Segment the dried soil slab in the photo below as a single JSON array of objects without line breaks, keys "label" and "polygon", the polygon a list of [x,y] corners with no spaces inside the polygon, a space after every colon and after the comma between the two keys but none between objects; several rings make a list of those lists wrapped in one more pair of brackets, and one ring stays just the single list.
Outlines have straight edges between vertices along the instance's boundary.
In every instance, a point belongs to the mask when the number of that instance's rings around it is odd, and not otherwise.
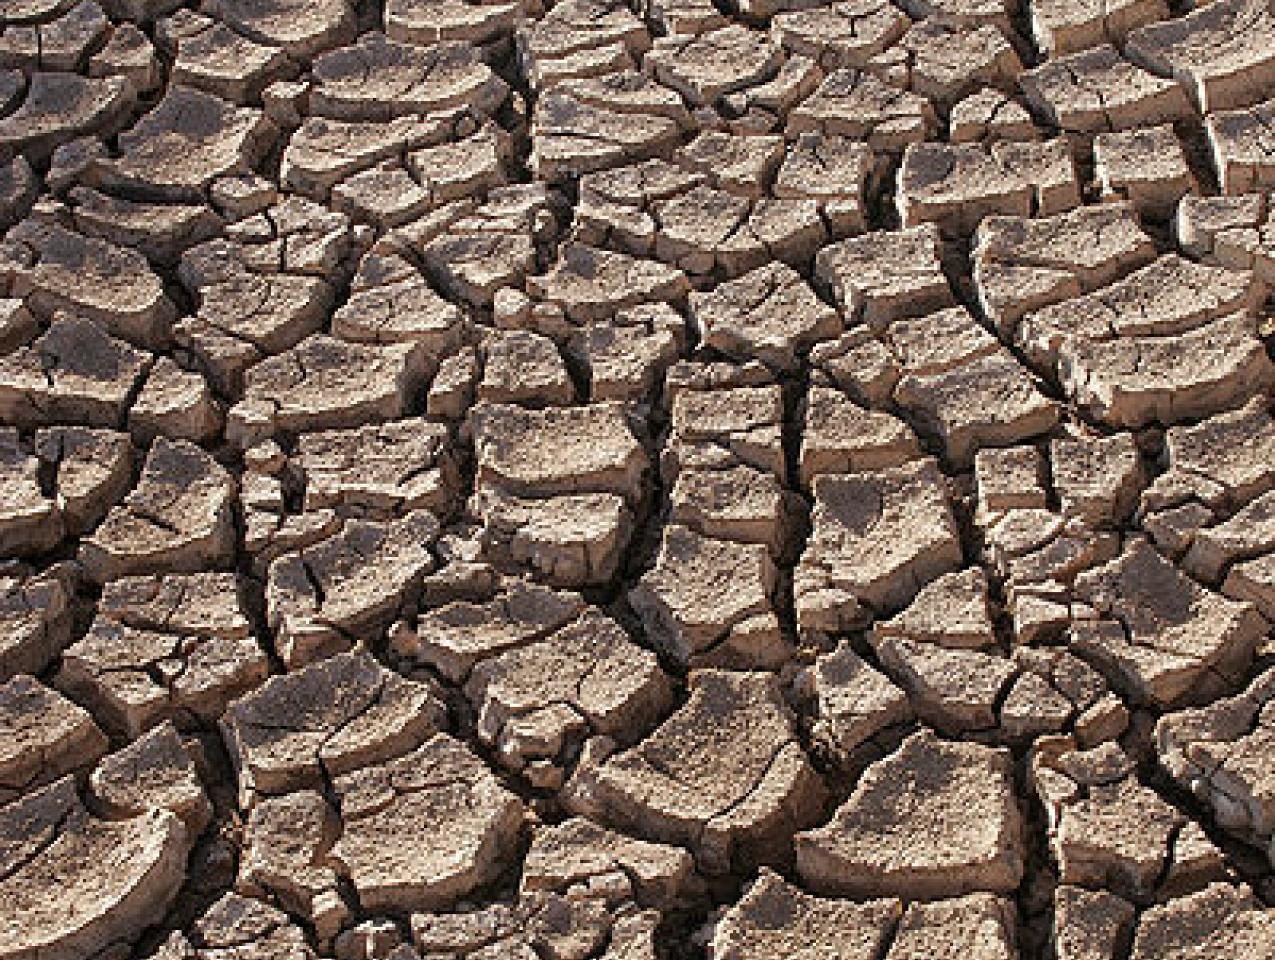
[{"label": "dried soil slab", "polygon": [[1269,765],[1265,760],[1275,740],[1275,722],[1270,705],[1275,696],[1275,679],[1268,670],[1237,695],[1217,700],[1206,706],[1165,714],[1155,726],[1155,744],[1159,761],[1172,777],[1211,809],[1218,825],[1266,851],[1268,858],[1275,827],[1275,785],[1270,780]]},{"label": "dried soil slab", "polygon": [[[782,483],[787,475],[782,446],[784,411],[782,390],[776,385],[760,385],[770,382],[770,375],[759,363],[750,367],[761,376],[751,381],[741,380],[739,384],[689,381],[684,385],[671,386],[671,427],[662,457],[661,469],[667,485],[672,485],[683,470],[721,470],[743,465],[772,475]],[[741,369],[724,364],[727,371]]]},{"label": "dried soil slab", "polygon": [[243,393],[246,371],[265,358],[283,352],[319,330],[332,304],[332,290],[326,282],[314,277],[235,271],[226,278],[198,289],[199,310],[195,316],[178,322],[174,332],[177,342],[191,351],[208,371],[214,383],[223,393],[235,398]]},{"label": "dried soil slab", "polygon": [[440,296],[414,268],[410,266],[405,274],[385,283],[375,283],[362,286],[357,283],[348,300],[332,316],[332,334],[344,340],[375,343],[422,342],[433,358],[440,360],[459,349],[466,327],[461,309]]},{"label": "dried soil slab", "polygon": [[938,951],[970,960],[1010,960],[1017,955],[1015,912],[1012,900],[983,893],[976,893],[962,897],[930,903],[914,902],[907,909],[898,927],[895,941],[888,955],[888,960],[926,960]]},{"label": "dried soil slab", "polygon": [[147,443],[162,435],[177,440],[187,440],[197,443],[206,442],[220,435],[224,419],[222,408],[215,398],[207,380],[198,371],[181,369],[170,358],[162,357],[152,367],[143,388],[129,409],[128,416],[129,431],[138,443]]},{"label": "dried soil slab", "polygon": [[[1124,338],[1104,344],[1081,343],[1075,351],[1073,381],[1066,386],[1093,415],[1114,425],[1137,426],[1154,420],[1169,423],[1198,418],[1243,402],[1271,377],[1269,363],[1251,318],[1234,314],[1209,323],[1186,334],[1176,341],[1168,337]],[[1184,354],[1193,359],[1190,364],[1178,365]]]},{"label": "dried soil slab", "polygon": [[520,496],[541,497],[589,492],[612,493],[635,505],[643,496],[643,478],[649,466],[646,456],[630,428],[622,404],[609,402],[578,407],[552,407],[541,410],[526,410],[512,405],[492,404],[476,408],[471,417],[478,468],[477,482]]},{"label": "dried soil slab", "polygon": [[[522,895],[517,902],[496,902],[476,909],[468,901],[461,912],[413,913],[411,920],[414,943],[429,958],[489,960],[535,960],[538,956],[563,960],[593,955],[603,960],[656,957],[655,935],[662,918],[658,910],[639,910],[631,903],[612,903],[603,895],[606,891],[574,889],[570,896],[537,892]],[[610,890],[617,893],[618,882]]]},{"label": "dried soil slab", "polygon": [[1150,908],[1140,917],[1131,955],[1132,960],[1203,960],[1210,956],[1224,955],[1240,960],[1259,960],[1275,934],[1275,919],[1270,910],[1258,901],[1247,887],[1236,887],[1223,883],[1213,883],[1202,891]]},{"label": "dried soil slab", "polygon": [[1268,553],[1275,547],[1275,494],[1267,493],[1250,502],[1228,519],[1214,526],[1196,530],[1182,561],[1183,568],[1195,578],[1214,585],[1220,582],[1232,564],[1244,560],[1250,560]]},{"label": "dried soil slab", "polygon": [[105,736],[86,711],[30,676],[19,674],[0,686],[0,729],[3,733],[3,749],[0,753],[0,803],[7,804],[35,789],[68,774],[90,768],[107,750],[108,744]]},{"label": "dried soil slab", "polygon": [[1191,109],[1181,87],[1172,81],[1158,77],[1127,60],[1111,45],[1104,45],[1058,58],[1023,74],[1020,84],[1029,102],[1052,124],[1069,133],[1087,134],[1099,131],[1121,130],[1184,119]]},{"label": "dried soil slab", "polygon": [[202,568],[224,566],[230,562],[234,537],[231,515],[235,485],[229,473],[204,452],[186,441],[171,441],[161,438],[152,446],[136,489],[109,513],[102,525],[80,545],[80,558],[89,577],[99,583],[138,573],[192,572]]},{"label": "dried soil slab", "polygon": [[245,841],[235,888],[238,893],[264,900],[273,896],[290,911],[324,927],[328,916],[348,912],[337,893],[337,876],[328,858],[331,848],[340,833],[340,824],[335,810],[320,793],[313,790],[299,790],[282,796],[264,798],[254,806],[245,824]]},{"label": "dried soil slab", "polygon": [[546,498],[521,498],[489,487],[480,490],[468,503],[468,511],[482,521],[481,542],[490,559],[503,568],[538,576],[554,586],[579,588],[610,584],[625,560],[625,548],[634,529],[633,513],[622,497],[606,493],[587,493]]},{"label": "dried soil slab", "polygon": [[680,132],[692,126],[690,115],[678,94],[645,75],[628,70],[599,77],[566,81],[537,98],[531,126],[532,144],[530,167],[538,179],[555,182],[669,153],[680,145]]},{"label": "dried soil slab", "polygon": [[1143,231],[1130,206],[1123,202],[1085,207],[1066,213],[1041,218],[989,217],[980,225],[974,241],[974,279],[981,309],[1002,333],[1010,333],[1024,314],[1105,285],[1154,260],[1157,251],[1151,237]]},{"label": "dried soil slab", "polygon": [[859,748],[883,731],[906,722],[913,717],[913,711],[906,693],[852,651],[849,643],[843,641],[833,653],[820,655],[799,681],[799,689],[814,697],[816,718],[811,732],[816,744],[839,764],[847,767],[856,759]]},{"label": "dried soil slab", "polygon": [[192,758],[172,724],[164,724],[104,760],[90,776],[90,789],[95,800],[110,819],[124,819],[143,815],[149,810],[167,810],[178,816],[186,826],[190,836],[195,837],[202,833],[212,817],[212,810]]},{"label": "dried soil slab", "polygon": [[459,477],[445,426],[414,418],[374,426],[302,434],[292,462],[305,481],[305,509],[343,508],[352,513],[374,517],[386,517],[421,508],[444,514],[451,506],[458,491]]},{"label": "dried soil slab", "polygon": [[1189,94],[1201,114],[1246,105],[1269,95],[1275,87],[1275,16],[1266,5],[1238,0],[1223,0],[1194,9],[1185,16],[1146,26],[1130,33],[1126,48],[1129,56],[1149,69],[1177,80]]},{"label": "dried soil slab", "polygon": [[483,309],[492,308],[496,292],[507,287],[521,287],[526,277],[552,256],[546,244],[556,235],[560,218],[565,218],[561,197],[540,183],[518,184],[491,190],[484,204],[457,219],[451,219],[453,212],[467,205],[460,203],[440,210],[438,220],[430,227],[431,237],[421,248],[425,264],[445,295]]},{"label": "dried soil slab", "polygon": [[914,417],[919,429],[939,436],[948,460],[961,465],[969,465],[979,447],[1011,445],[1054,428],[1059,416],[1056,405],[1044,396],[1024,368],[983,329],[964,308],[958,306],[913,320],[895,321],[886,333],[905,371],[894,390],[894,400]]},{"label": "dried soil slab", "polygon": [[576,619],[585,609],[583,600],[576,594],[558,591],[520,580],[513,580],[493,599],[480,602],[458,600],[421,614],[414,630],[403,626],[395,629],[391,637],[391,649],[398,655],[417,663],[428,664],[454,683],[462,683],[476,664],[507,651],[544,640]]},{"label": "dried soil slab", "polygon": [[839,238],[863,232],[866,224],[866,193],[874,175],[875,163],[871,148],[850,138],[812,132],[798,135],[788,149],[775,177],[772,191],[775,198],[814,200],[833,237]]},{"label": "dried soil slab", "polygon": [[46,221],[26,220],[7,233],[7,240],[21,244],[31,259],[14,274],[13,293],[24,298],[29,309],[43,317],[64,310],[100,324],[107,332],[143,347],[159,348],[169,341],[169,327],[177,311],[164,293],[162,283],[139,253],[95,238],[86,237]]},{"label": "dried soil slab", "polygon": [[977,487],[977,506],[976,523],[985,528],[991,528],[1011,510],[1046,511],[1047,496],[1044,484],[1044,462],[1039,450],[1034,447],[1012,447],[1007,448],[992,448],[979,451],[974,460],[975,479]]},{"label": "dried soil slab", "polygon": [[484,352],[483,377],[478,387],[477,398],[480,402],[511,404],[568,404],[574,399],[574,387],[557,345],[547,337],[527,330],[498,331],[488,339]]},{"label": "dried soil slab", "polygon": [[[34,202],[38,193],[39,183],[27,160],[22,157],[17,157],[0,167],[0,229],[6,229],[27,214]],[[6,339],[12,334],[6,333]]]},{"label": "dried soil slab", "polygon": [[795,737],[792,718],[773,675],[709,670],[691,673],[689,701],[637,746],[609,758],[597,772],[595,790],[608,818],[656,838],[691,846],[702,868],[723,873],[735,862],[782,859],[792,831],[810,824],[822,808],[825,790]]},{"label": "dried soil slab", "polygon": [[1098,619],[1073,623],[1072,647],[1092,661],[1134,698],[1166,708],[1198,690],[1200,684],[1212,676],[1227,684],[1236,682],[1252,659],[1255,646],[1267,625],[1251,604],[1226,599],[1195,584],[1141,539],[1128,544],[1120,557],[1077,577],[1075,594],[1094,608]]},{"label": "dried soil slab", "polygon": [[903,230],[872,233],[831,244],[820,251],[815,259],[815,276],[817,281],[826,285],[847,318],[860,318],[873,327],[880,327],[900,317],[920,315],[952,305],[952,295],[940,263],[940,234],[936,225],[925,224]]},{"label": "dried soil slab", "polygon": [[1178,209],[1174,224],[1176,238],[1183,251],[1195,257],[1206,260],[1217,253],[1217,237],[1228,231],[1256,227],[1264,220],[1267,208],[1266,197],[1260,193],[1248,193],[1234,196],[1191,196],[1184,198]]},{"label": "dried soil slab", "polygon": [[1052,56],[1060,56],[1109,43],[1123,44],[1129,33],[1139,27],[1169,19],[1169,10],[1164,0],[1119,0],[1109,3],[1102,0],[1033,0],[1029,5],[1032,36],[1038,47]]},{"label": "dried soil slab", "polygon": [[894,387],[901,374],[897,360],[888,347],[875,336],[873,331],[865,326],[844,334],[835,341],[818,345],[811,351],[812,379],[815,384],[833,384],[862,406],[879,408],[888,404]]},{"label": "dried soil slab", "polygon": [[899,637],[949,648],[986,648],[994,645],[996,641],[988,597],[987,575],[978,566],[944,574],[922,588],[908,607],[890,620],[879,622],[874,626],[874,637]]},{"label": "dried soil slab", "polygon": [[857,617],[860,603],[880,610],[903,607],[930,580],[961,565],[961,549],[943,478],[932,461],[920,461],[871,473],[833,474],[816,477],[812,485],[815,503],[812,534],[793,577],[798,623],[804,629],[835,631],[845,619]]},{"label": "dried soil slab", "polygon": [[[77,427],[57,427],[36,432],[35,450],[53,486],[60,517],[50,517],[47,523],[47,534],[54,534],[63,521],[68,532],[74,535],[83,533],[95,526],[127,491],[132,479],[133,450],[127,435],[114,431]],[[7,459],[13,451],[6,436],[3,442]],[[21,514],[15,520],[22,522]]]},{"label": "dried soil slab", "polygon": [[360,903],[370,910],[429,910],[449,906],[478,886],[495,878],[515,849],[523,817],[523,805],[517,796],[504,789],[483,762],[458,741],[439,733],[412,752],[338,777],[334,783],[344,830],[330,854],[339,872],[348,877],[358,894]]},{"label": "dried soil slab", "polygon": [[588,397],[593,403],[612,400],[639,401],[649,397],[666,370],[676,361],[685,338],[685,323],[680,315],[666,304],[653,304],[619,311],[613,320],[588,325],[570,341],[568,349],[580,362],[588,377]]},{"label": "dried soil slab", "polygon": [[473,136],[410,152],[407,157],[407,166],[423,189],[428,192],[431,207],[472,196],[476,193],[498,187],[507,181],[510,149],[509,138],[502,128],[489,123]]},{"label": "dried soil slab", "polygon": [[518,771],[541,760],[559,766],[565,749],[580,743],[584,736],[602,734],[623,742],[633,742],[639,732],[651,728],[672,704],[668,682],[653,654],[636,646],[615,622],[592,610],[546,639],[507,651],[475,666],[465,687],[465,693],[478,712],[478,736],[484,744],[495,749],[501,762]]},{"label": "dried soil slab", "polygon": [[404,604],[413,602],[421,580],[435,565],[429,547],[437,537],[439,526],[434,514],[417,509],[399,519],[381,522],[350,519],[335,535],[271,562],[266,587],[267,620],[274,633],[279,655],[289,667],[296,667],[352,646],[370,646],[399,613]]},{"label": "dried soil slab", "polygon": [[871,74],[857,69],[838,69],[829,74],[815,91],[790,112],[786,129],[789,135],[813,132],[845,137],[868,144],[875,153],[899,153],[907,144],[925,141],[936,133],[937,122],[933,106],[926,98],[891,85]]},{"label": "dried soil slab", "polygon": [[68,194],[74,204],[73,217],[77,229],[87,235],[99,238],[121,247],[131,247],[150,260],[168,264],[177,260],[185,249],[216,236],[225,224],[212,208],[203,204],[162,204],[132,201],[106,195],[86,187],[75,187]]},{"label": "dried soil slab", "polygon": [[936,897],[956,896],[974,891],[1011,892],[1017,887],[1023,872],[1022,823],[1014,795],[1011,760],[1007,750],[942,741],[928,731],[911,735],[896,752],[868,768],[853,793],[826,826],[796,835],[797,870],[806,885],[823,892],[860,897],[898,895]]},{"label": "dried soil slab", "polygon": [[70,642],[73,612],[74,572],[66,566],[56,566],[37,574],[20,568],[9,569],[0,579],[0,646],[0,682],[7,681],[18,673],[37,674],[43,671]]},{"label": "dried soil slab", "polygon": [[397,115],[439,113],[466,107],[478,119],[493,114],[505,97],[508,87],[482,61],[476,49],[465,42],[445,42],[426,47],[389,40],[383,33],[364,33],[354,45],[333,50],[315,58],[312,69],[314,81],[309,97],[309,108],[315,115],[340,120],[387,120]]},{"label": "dried soil slab", "polygon": [[[121,76],[127,81],[132,92],[137,95],[150,93],[157,89],[160,83],[160,63],[150,39],[134,24],[129,23],[120,25],[111,31],[104,46],[88,61],[89,76]],[[85,0],[86,6],[93,0]]]},{"label": "dried soil slab", "polygon": [[352,427],[401,417],[422,388],[428,361],[418,344],[366,345],[349,343],[323,335],[313,335],[288,351],[264,361],[247,372],[243,399],[228,411],[227,438],[243,447],[281,433]]},{"label": "dried soil slab", "polygon": [[150,810],[140,816],[112,823],[93,817],[80,802],[70,777],[0,811],[0,842],[5,847],[4,880],[0,882],[0,898],[6,920],[0,923],[0,955],[17,958],[38,956],[58,960],[90,956],[105,948],[135,940],[147,926],[159,922],[184,880],[189,837],[180,819],[166,810]]},{"label": "dried soil slab", "polygon": [[654,644],[680,664],[719,657],[727,662],[760,666],[773,665],[786,654],[772,606],[777,574],[769,549],[763,544],[711,538],[678,523],[664,527],[654,567],[645,573],[628,595]]},{"label": "dried soil slab", "polygon": [[219,717],[229,702],[263,681],[269,672],[268,659],[253,637],[242,598],[243,586],[233,573],[198,573],[187,575],[131,576],[109,582],[103,591],[97,614],[87,634],[65,651],[56,683],[90,706],[114,728],[134,737],[167,719],[210,722]]},{"label": "dried soil slab", "polygon": [[1003,168],[982,146],[973,144],[925,144],[910,144],[905,151],[898,181],[896,202],[903,225],[909,227],[933,220],[953,235],[970,234],[984,216],[994,214],[1026,216],[1032,212],[1032,193],[1030,185],[1021,178],[1016,171]]},{"label": "dried soil slab", "polygon": [[352,41],[355,30],[355,15],[347,0],[249,0],[203,0],[201,10],[257,43],[280,47],[293,59],[305,62],[321,51]]},{"label": "dried soil slab", "polygon": [[990,149],[978,144],[911,144],[905,151],[897,188],[896,203],[904,227],[932,221],[938,223],[947,236],[970,236],[983,218],[993,215],[1026,216],[1037,213],[1049,215],[1080,205],[1077,173],[1066,143],[1060,140],[1044,144],[993,144]]},{"label": "dried soil slab", "polygon": [[766,81],[775,74],[783,60],[783,53],[766,35],[737,24],[693,36],[672,36],[659,38],[644,59],[644,68],[664,84],[681,94],[694,106],[712,106],[723,96]]},{"label": "dried soil slab", "polygon": [[1098,134],[1093,142],[1096,171],[1105,198],[1127,199],[1141,215],[1157,219],[1167,219],[1172,215],[1181,198],[1195,189],[1195,183],[1180,142],[1170,124],[1155,127],[1114,133]]},{"label": "dried soil slab", "polygon": [[1268,100],[1252,107],[1228,111],[1219,111],[1209,114],[1204,121],[1212,162],[1224,193],[1234,195],[1275,187],[1275,134],[1271,131],[1275,120],[1275,100]]},{"label": "dried soil slab", "polygon": [[9,24],[32,24],[54,19],[71,5],[70,0],[6,0],[0,8],[0,13]]},{"label": "dried soil slab", "polygon": [[462,0],[388,0],[384,12],[385,31],[391,39],[406,43],[430,44],[448,40],[464,40],[477,44],[488,44],[511,34],[525,13],[523,2],[489,3]]},{"label": "dried soil slab", "polygon": [[724,26],[728,21],[712,3],[705,0],[647,0],[642,13],[658,32],[670,34],[696,34]]},{"label": "dried soil slab", "polygon": [[1183,249],[1233,269],[1252,270],[1265,283],[1270,284],[1275,278],[1275,216],[1264,194],[1247,194],[1237,197],[1184,197],[1179,206],[1176,228]]},{"label": "dried soil slab", "polygon": [[230,281],[243,272],[266,274],[287,274],[325,279],[345,272],[355,253],[350,219],[302,196],[290,196],[275,203],[272,189],[264,191],[253,204],[257,211],[228,228],[228,238],[198,245],[184,253],[178,271],[179,280],[193,295],[210,286]]},{"label": "dried soil slab", "polygon": [[[656,218],[656,204],[674,200],[698,187],[704,187],[712,182],[707,173],[662,159],[652,159],[640,163],[585,175],[580,182],[580,202],[577,214],[580,240],[596,244],[618,244],[630,252],[648,256],[654,253],[658,225]],[[749,206],[744,196],[709,190],[708,195],[716,198],[721,210],[746,216]]]},{"label": "dried soil slab", "polygon": [[739,135],[713,130],[705,130],[678,152],[677,162],[688,169],[704,175],[714,186],[731,193],[752,198],[763,196],[767,185],[771,181],[783,155],[784,142],[781,136],[771,134]]},{"label": "dried soil slab", "polygon": [[877,56],[892,46],[904,35],[911,23],[908,17],[893,5],[882,0],[843,0],[824,6],[780,12],[771,21],[771,37],[790,54],[808,57],[826,72],[844,68],[863,69]]},{"label": "dried soil slab", "polygon": [[738,279],[720,285],[711,292],[690,294],[690,315],[702,345],[741,361],[754,358],[779,371],[790,372],[795,369],[798,355],[803,354],[816,342],[834,337],[841,332],[841,321],[835,310],[820,301],[798,273],[781,262],[754,269]]},{"label": "dried soil slab", "polygon": [[949,136],[952,143],[1005,141],[1020,142],[1035,140],[1039,134],[1030,115],[1023,105],[1005,92],[988,87],[967,96],[953,106],[949,115]]},{"label": "dried soil slab", "polygon": [[526,71],[533,89],[546,90],[566,79],[592,77],[618,70],[633,69],[651,45],[651,39],[645,25],[627,5],[617,0],[570,0],[555,5],[541,18],[518,32],[518,47],[522,66]]},{"label": "dried soil slab", "polygon": [[1186,816],[1165,802],[1158,794],[1138,782],[1132,760],[1112,742],[1090,751],[1078,751],[1070,738],[1055,738],[1039,743],[1032,760],[1033,783],[1049,818],[1049,847],[1063,883],[1112,888],[1119,894],[1142,902],[1153,896],[1172,854],[1175,839],[1186,822]]},{"label": "dried soil slab", "polygon": [[336,185],[390,158],[397,158],[406,150],[433,146],[447,140],[452,126],[438,117],[397,116],[385,121],[343,121],[317,117],[307,118],[292,134],[283,153],[279,176],[282,185],[323,202]]},{"label": "dried soil slab", "polygon": [[412,939],[417,949],[432,957],[453,958],[475,957],[479,960],[494,960],[498,957],[509,957],[515,960],[530,960],[538,955],[525,942],[523,935],[527,917],[522,903],[496,902],[477,909],[451,912],[418,912],[411,916]]},{"label": "dried soil slab", "polygon": [[274,129],[260,110],[236,106],[218,97],[178,84],[169,89],[162,100],[129,130],[119,135],[120,157],[100,165],[102,182],[120,190],[164,200],[201,199],[215,178],[247,173],[273,143]]},{"label": "dried soil slab", "polygon": [[662,907],[674,905],[693,883],[694,861],[688,852],[679,847],[632,838],[580,817],[571,817],[560,824],[537,828],[524,861],[520,884],[521,895],[549,892],[567,895],[571,890],[587,886],[599,891],[608,901],[631,900],[643,905]]},{"label": "dried soil slab", "polygon": [[[331,196],[333,206],[358,221],[369,222],[381,229],[398,227],[416,220],[432,208],[430,192],[419,184],[396,160],[388,160],[370,169],[354,174],[334,187]],[[425,152],[449,148],[450,144],[442,147],[426,148]]]},{"label": "dried soil slab", "polygon": [[1050,445],[1051,477],[1063,514],[1079,517],[1087,523],[1095,526],[1114,525],[1126,518],[1133,508],[1146,481],[1145,472],[1134,438],[1126,433],[1108,437],[1087,437],[1052,441]]},{"label": "dried soil slab", "polygon": [[305,933],[289,919],[288,915],[262,901],[227,892],[210,907],[192,924],[188,940],[186,935],[174,932],[155,956],[159,960],[221,960],[229,956],[253,960],[286,957],[290,960],[314,960],[315,955],[307,942]]},{"label": "dried soil slab", "polygon": [[711,945],[712,956],[721,960],[766,960],[778,956],[833,956],[850,960],[873,960],[882,956],[903,909],[898,900],[877,899],[860,904],[811,896],[764,867],[741,899],[727,910],[716,924]]},{"label": "dried soil slab", "polygon": [[620,309],[656,301],[678,301],[689,291],[689,283],[683,273],[674,267],[572,242],[562,250],[558,260],[546,275],[527,278],[528,291],[534,296],[560,305],[570,319],[579,323],[609,319]]},{"label": "dried soil slab", "polygon": [[1143,511],[1157,511],[1198,499],[1209,507],[1234,511],[1275,485],[1275,474],[1270,459],[1275,449],[1275,424],[1261,402],[1255,400],[1240,410],[1217,415],[1190,426],[1175,426],[1166,432],[1169,468],[1142,496]]},{"label": "dried soil slab", "polygon": [[161,42],[175,52],[170,78],[172,83],[198,89],[241,105],[258,102],[262,92],[270,83],[287,78],[295,69],[282,49],[254,42],[222,23],[188,11],[181,11],[160,24]]},{"label": "dried soil slab", "polygon": [[37,161],[49,158],[56,148],[87,134],[111,131],[123,122],[134,100],[128,83],[123,77],[86,78],[73,73],[55,73],[37,72],[32,75],[22,105],[0,120],[0,146],[10,153],[21,153]]},{"label": "dried soil slab", "polygon": [[1060,886],[1054,893],[1054,922],[1053,945],[1060,960],[1112,960],[1119,955],[1119,947],[1131,935],[1135,916],[1134,906],[1106,891],[1093,891],[1071,886]]},{"label": "dried soil slab", "polygon": [[[90,50],[106,41],[111,26],[101,7],[93,0],[82,0],[52,19],[35,27],[38,38],[38,65],[44,69],[71,71],[82,70],[87,64]],[[27,31],[14,31],[21,36]]]},{"label": "dried soil slab", "polygon": [[972,27],[945,21],[943,17],[932,17],[912,26],[900,41],[869,64],[869,69],[893,83],[947,107],[984,85],[1010,89],[1023,69],[1020,59],[1000,27],[988,24]]},{"label": "dried soil slab", "polygon": [[872,644],[883,667],[907,693],[917,715],[945,734],[956,736],[971,731],[991,729],[997,725],[997,707],[1005,697],[1018,672],[1013,664],[999,655],[964,649],[951,649],[915,640],[907,635],[873,634]]},{"label": "dried soil slab", "polygon": [[888,413],[862,407],[834,387],[812,386],[806,396],[800,458],[800,475],[803,486],[808,487],[819,474],[858,473],[898,466],[921,456],[920,446],[915,434],[903,421]]},{"label": "dried soil slab", "polygon": [[333,777],[407,753],[433,735],[445,720],[445,709],[429,686],[406,680],[379,665],[368,653],[343,653],[289,674],[275,677],[230,705],[219,724],[237,773],[241,807],[251,807],[256,797],[318,786],[324,774]]},{"label": "dried soil slab", "polygon": [[4,493],[0,501],[0,548],[6,556],[32,556],[50,550],[62,540],[66,532],[61,505],[56,499],[46,496],[40,481],[40,460],[25,448],[16,429],[0,429],[0,475],[4,482]]},{"label": "dried soil slab", "polygon": [[763,263],[771,257],[797,264],[807,260],[825,238],[825,230],[814,201],[795,199],[764,199],[752,205],[745,199],[705,185],[700,185],[678,196],[659,202],[652,216],[659,225],[654,237],[654,251],[657,258],[674,264],[692,274],[706,274],[717,268],[727,276],[736,276]]},{"label": "dried soil slab", "polygon": [[[1275,562],[1269,553],[1257,558],[1236,564],[1230,569],[1222,586],[1222,593],[1234,599],[1252,602],[1267,620],[1275,619],[1275,605],[1272,601],[1272,588],[1275,584]],[[1193,528],[1208,517],[1204,517],[1187,525]]]},{"label": "dried soil slab", "polygon": [[689,469],[681,471],[670,494],[670,521],[686,525],[702,535],[745,543],[764,543],[777,558],[788,548],[788,533],[794,522],[796,504],[774,475],[748,466],[740,465],[721,469]]},{"label": "dried soil slab", "polygon": [[[1241,403],[1272,375],[1257,337],[1251,313],[1261,292],[1252,273],[1226,270],[1168,255],[1103,289],[1027,315],[1018,328],[1017,339],[1034,362],[1055,367],[1066,391],[1097,418],[1114,425],[1135,426],[1154,420],[1164,423],[1203,416]],[[1183,363],[1182,347],[1191,345]]]}]

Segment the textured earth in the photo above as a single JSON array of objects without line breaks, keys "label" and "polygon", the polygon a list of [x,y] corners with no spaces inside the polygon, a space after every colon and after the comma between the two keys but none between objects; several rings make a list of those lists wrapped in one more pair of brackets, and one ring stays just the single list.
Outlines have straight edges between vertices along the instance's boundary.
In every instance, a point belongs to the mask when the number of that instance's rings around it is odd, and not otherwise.
[{"label": "textured earth", "polygon": [[1270,960],[1275,948],[1275,0],[0,0],[0,960]]}]

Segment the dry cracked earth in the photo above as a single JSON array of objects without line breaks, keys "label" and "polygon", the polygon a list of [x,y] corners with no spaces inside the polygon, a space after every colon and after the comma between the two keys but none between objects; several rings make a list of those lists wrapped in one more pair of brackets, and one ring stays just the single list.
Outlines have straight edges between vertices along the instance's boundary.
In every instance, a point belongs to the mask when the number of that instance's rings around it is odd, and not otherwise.
[{"label": "dry cracked earth", "polygon": [[0,0],[0,960],[1267,960],[1275,954],[1275,109],[1275,3],[1260,0],[556,0]]}]

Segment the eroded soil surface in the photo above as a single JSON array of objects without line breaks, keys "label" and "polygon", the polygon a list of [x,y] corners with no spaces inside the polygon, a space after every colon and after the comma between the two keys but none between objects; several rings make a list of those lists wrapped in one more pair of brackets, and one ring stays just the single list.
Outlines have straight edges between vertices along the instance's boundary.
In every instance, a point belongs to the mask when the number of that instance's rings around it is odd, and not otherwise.
[{"label": "eroded soil surface", "polygon": [[1233,0],[0,0],[0,960],[1270,960],[1275,944],[1275,1]]}]

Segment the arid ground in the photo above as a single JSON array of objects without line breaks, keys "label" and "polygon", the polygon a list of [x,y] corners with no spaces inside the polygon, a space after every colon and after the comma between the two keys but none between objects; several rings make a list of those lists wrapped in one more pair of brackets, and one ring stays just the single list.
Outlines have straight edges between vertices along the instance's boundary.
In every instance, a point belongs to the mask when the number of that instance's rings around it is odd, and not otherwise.
[{"label": "arid ground", "polygon": [[1275,0],[0,0],[0,960],[1272,960],[1275,945]]}]

